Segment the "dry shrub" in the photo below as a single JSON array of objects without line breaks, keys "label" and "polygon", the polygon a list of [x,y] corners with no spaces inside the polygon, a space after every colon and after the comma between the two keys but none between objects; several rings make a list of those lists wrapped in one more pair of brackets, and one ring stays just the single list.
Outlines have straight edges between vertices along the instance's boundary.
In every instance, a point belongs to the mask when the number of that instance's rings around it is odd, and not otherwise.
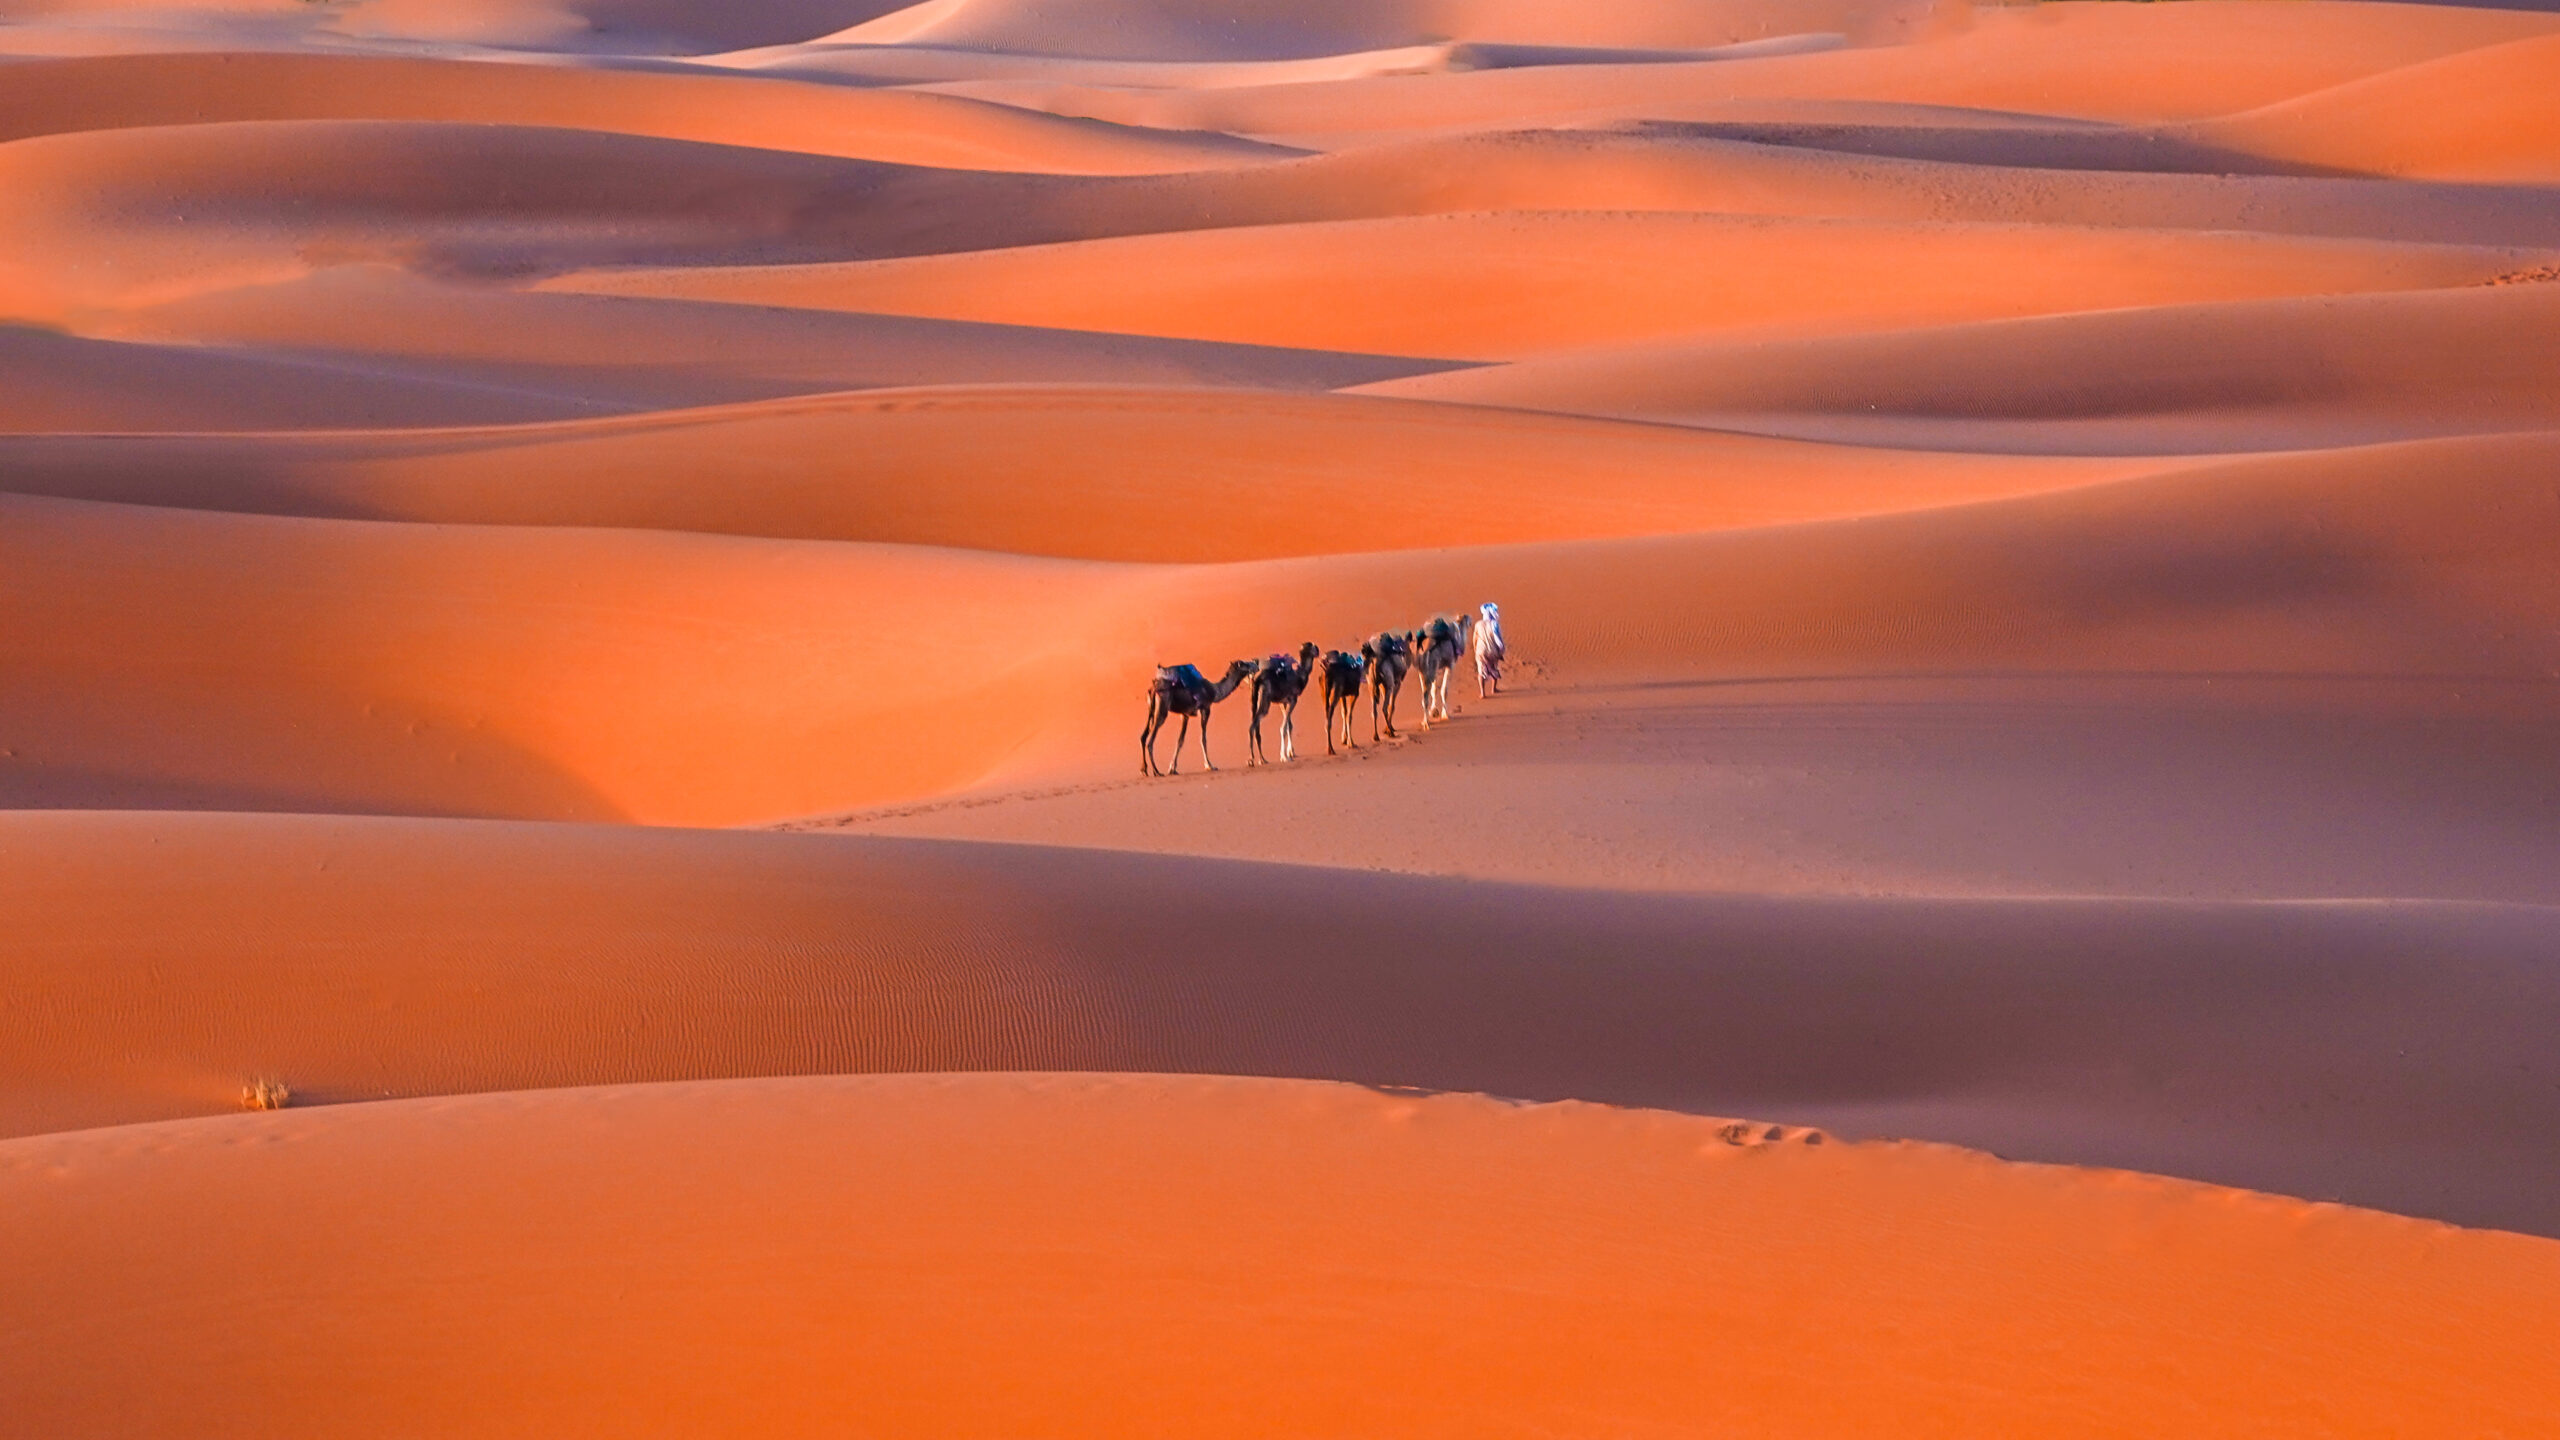
[{"label": "dry shrub", "polygon": [[283,1082],[272,1078],[257,1078],[244,1087],[240,1096],[240,1103],[245,1110],[276,1110],[284,1108],[290,1103],[291,1092]]}]

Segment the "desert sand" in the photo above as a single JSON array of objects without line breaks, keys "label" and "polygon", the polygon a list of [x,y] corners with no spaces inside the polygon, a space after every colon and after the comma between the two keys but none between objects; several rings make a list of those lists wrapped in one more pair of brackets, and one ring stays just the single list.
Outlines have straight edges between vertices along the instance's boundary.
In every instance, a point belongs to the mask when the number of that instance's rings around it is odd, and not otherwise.
[{"label": "desert sand", "polygon": [[[2340,0],[1968,5],[1959,0],[744,0],[0,0],[0,1410],[31,1435],[1488,1435],[2544,1435],[2560,1418],[2560,387],[2560,13]],[[1162,779],[1131,753],[1154,668],[1333,646],[1499,601],[1505,686],[1342,745],[1309,697],[1290,762],[1247,767],[1241,692]]]}]

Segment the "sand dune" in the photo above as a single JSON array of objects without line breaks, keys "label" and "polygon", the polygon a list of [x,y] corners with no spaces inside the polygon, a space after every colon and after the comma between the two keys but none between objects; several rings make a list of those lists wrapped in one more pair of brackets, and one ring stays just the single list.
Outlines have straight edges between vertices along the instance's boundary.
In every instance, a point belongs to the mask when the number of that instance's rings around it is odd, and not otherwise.
[{"label": "sand dune", "polygon": [[12,756],[0,788],[16,804],[318,809],[731,824],[857,808],[981,784],[1015,786],[1124,775],[1149,664],[1259,654],[1308,636],[1339,644],[1379,623],[1497,594],[1536,617],[1538,653],[1560,683],[2035,668],[2544,676],[2552,664],[2551,438],[2532,436],[2259,461],[2045,495],[1895,515],[1705,534],[1182,567],[1114,567],[950,551],[616,531],[364,524],[13,498],[0,501]]},{"label": "sand dune", "polygon": [[391,263],[442,275],[507,280],[601,265],[764,264],[879,258],[1217,227],[1525,208],[1693,210],[1878,219],[2217,229],[2501,246],[2560,246],[2560,221],[2538,190],[2467,185],[2019,170],[1998,171],[1651,133],[1477,137],[1180,176],[1083,177],[942,170],[563,130],[357,121],[276,121],[49,136],[0,146],[0,175],[10,197],[0,231],[0,304],[14,319],[46,321],[297,277],[328,265]]},{"label": "sand dune", "polygon": [[1064,85],[1053,88],[1044,108],[1135,123],[1272,136],[1372,135],[1393,130],[1498,127],[1608,113],[1679,117],[1681,105],[1762,97],[1805,97],[1948,106],[2134,124],[2201,120],[2265,106],[2461,51],[2560,32],[2560,20],[2541,12],[2322,2],[2312,8],[2238,0],[2143,14],[2100,3],[1973,7],[1953,32],[1915,37],[1919,41],[1698,65],[1624,66],[1598,72],[1537,68],[1414,77],[1351,78],[1329,83],[1132,93]]},{"label": "sand dune", "polygon": [[[0,1138],[0,1430],[69,1434],[1935,1435],[2541,1434],[2554,1339],[2559,906],[2560,322],[2559,12],[2342,0],[2018,5],[1899,0],[0,0]],[[1511,635],[1509,687],[1333,758],[1307,702],[1296,763],[1246,769],[1242,695],[1209,726],[1221,774],[1137,779],[1130,749],[1155,667],[1337,645],[1491,599]],[[283,1115],[229,1115],[253,1080],[291,1087]]]},{"label": "sand dune", "polygon": [[[474,426],[680,410],[766,399],[923,384],[1121,382],[1311,391],[1445,368],[1451,363],[928,320],[685,302],[526,294],[429,280],[387,266],[361,264],[96,318],[79,337],[29,327],[0,331],[0,349],[45,369],[0,399],[0,431],[21,433],[274,431],[306,428]],[[400,439],[397,431],[383,438],[392,447],[450,442]]]},{"label": "sand dune", "polygon": [[[1974,221],[2256,231],[2424,242],[2476,239],[2493,246],[2560,246],[2560,221],[2538,192],[2486,186],[2378,187],[2367,181],[2003,170],[1987,179],[1973,168],[1655,134],[1443,141],[1187,176],[1074,177],[939,170],[565,131],[372,122],[248,122],[45,137],[0,147],[11,212],[0,232],[0,302],[15,319],[55,323],[301,276],[332,265],[393,264],[441,276],[502,282],[601,265],[761,265],[877,258],[1225,227],[1521,208],[1711,210],[1902,221]],[[2195,241],[2189,251],[2238,253],[2238,242]],[[510,214],[503,226],[485,219],[494,202]],[[1426,181],[1448,165],[1463,178]]]},{"label": "sand dune", "polygon": [[796,78],[858,80],[878,84],[933,85],[937,94],[968,94],[986,86],[989,99],[1009,104],[1011,95],[1024,95],[1023,108],[1038,111],[1064,87],[1125,89],[1220,88],[1305,84],[1375,76],[1402,76],[1553,65],[1610,66],[1726,61],[1833,48],[1849,42],[1838,32],[1809,32],[1698,48],[1667,49],[1509,44],[1442,40],[1294,59],[1172,61],[1086,58],[913,44],[814,44],[769,47],[707,58],[702,63]]},{"label": "sand dune", "polygon": [[[1701,215],[1509,213],[1209,230],[947,256],[833,265],[616,271],[561,277],[546,288],[990,321],[999,317],[1072,329],[1481,360],[1680,334],[1814,334],[2271,295],[2477,284],[2530,267],[2551,252],[2387,245],[2232,234],[2031,226],[1941,226]],[[1869,284],[1878,251],[1894,254],[1901,283],[1883,292]],[[1169,277],[1137,291],[1110,286],[1107,277],[1133,272]],[[1311,290],[1339,299],[1318,310],[1304,303]]]},{"label": "sand dune", "polygon": [[815,1072],[1073,1068],[1307,1076],[1785,1116],[1852,1134],[1929,1135],[2029,1158],[2123,1165],[2546,1234],[2560,1231],[2551,1164],[2538,1142],[2560,1111],[2546,1071],[2554,913],[2545,906],[1644,896],[1189,858],[926,841],[281,816],[24,814],[6,819],[13,991],[41,999],[10,1011],[5,1113],[17,1132],[223,1111],[250,1077],[274,1076],[317,1102],[615,1081]]},{"label": "sand dune", "polygon": [[838,248],[816,237],[828,205],[850,209],[874,166],[822,157],[550,129],[359,121],[273,121],[106,131],[35,138],[0,146],[0,183],[8,196],[0,247],[0,299],[18,319],[52,319],[90,308],[156,303],[243,285],[289,280],[326,265],[378,261],[485,279],[619,259],[731,253],[736,258],[841,258]]},{"label": "sand dune", "polygon": [[2542,380],[2560,360],[2560,285],[2537,283],[2374,295],[2308,297],[2145,308],[1844,337],[1734,344],[1664,344],[1568,355],[1378,384],[1375,393],[1753,430],[1859,444],[2069,453],[2243,450],[2354,444],[2421,435],[2539,429],[2560,423],[2560,400]]},{"label": "sand dune", "polygon": [[946,95],[616,70],[480,64],[389,56],[225,53],[116,56],[16,66],[0,99],[0,141],[74,131],[198,124],[219,121],[340,120],[437,121],[553,127],[953,168],[1093,174],[1151,173],[1241,164],[1290,152],[1222,136],[1186,135],[1063,118]]},{"label": "sand dune", "polygon": [[1931,29],[1933,6],[1900,0],[1721,0],[1671,9],[1634,0],[1607,0],[1566,11],[1522,0],[1318,0],[1307,3],[1239,6],[1191,0],[1085,0],[1070,8],[1011,0],[925,0],[919,4],[825,37],[832,42],[1023,52],[1070,58],[1182,60],[1310,58],[1450,39],[1586,47],[1698,48],[1781,34],[1851,30],[1879,38]]},{"label": "sand dune", "polygon": [[887,390],[549,425],[421,432],[64,435],[0,433],[0,491],[66,498],[324,518],[635,528],[937,546],[1103,560],[1210,562],[1711,530],[1924,508],[2112,480],[2163,469],[2164,462],[2133,458],[1975,456],[1859,448],[1350,395],[1060,385]]},{"label": "sand dune", "polygon": [[[1243,771],[1234,715],[1219,734],[1227,771],[1169,786],[1126,780],[931,799],[803,825],[809,828],[1210,856],[1596,889],[1931,896],[2323,901],[2420,899],[2541,903],[2560,885],[2560,853],[2546,819],[2560,799],[2560,750],[2550,677],[2223,673],[1928,673],[1568,684],[1537,680],[1517,695],[1478,701],[1462,682],[1457,722],[1377,746],[1364,713],[1340,758],[1329,761],[1315,704],[1300,707],[1297,763]],[[1277,758],[1277,717],[1265,737]]]},{"label": "sand dune", "polygon": [[706,7],[681,0],[418,0],[372,0],[367,5],[327,17],[328,29],[361,37],[414,38],[503,46],[527,45],[618,53],[694,53],[808,38],[861,17],[895,10],[898,0],[763,0]]},{"label": "sand dune", "polygon": [[[8,658],[10,802],[725,821],[805,813],[838,793],[884,800],[969,782],[1035,732],[1045,709],[1012,702],[1026,676],[1045,675],[1090,694],[1113,663],[1084,649],[1122,620],[1115,612],[1081,624],[1078,609],[1110,599],[1107,568],[1017,557],[599,530],[478,529],[269,519],[14,498],[7,501]],[[1054,640],[1025,645],[1021,615],[1055,618]],[[932,677],[900,666],[920,649],[935,656]]]},{"label": "sand dune", "polygon": [[896,7],[896,0],[751,0],[710,9],[681,0],[373,0],[359,7],[312,6],[273,0],[5,0],[0,17],[41,37],[66,33],[140,49],[261,49],[301,43],[424,41],[447,47],[519,48],[522,53],[680,54],[803,39]]},{"label": "sand dune", "polygon": [[2283,159],[2390,174],[2470,181],[2560,182],[2560,103],[2546,82],[2560,64],[2560,36],[2543,36],[2465,52],[2406,67],[2195,127],[2189,132],[2208,142]]},{"label": "sand dune", "polygon": [[0,1193],[24,1238],[1,1273],[49,1317],[44,1347],[10,1346],[7,1379],[33,1422],[65,1430],[371,1434],[385,1413],[466,1434],[598,1428],[820,1435],[853,1423],[892,1433],[1524,1435],[1590,1426],[1671,1433],[1705,1421],[1791,1434],[2155,1431],[2158,1416],[2227,1433],[2530,1430],[2546,1401],[2530,1377],[2554,1340],[2560,1246],[2134,1177],[2035,1170],[1932,1147],[1724,1143],[1714,1121],[1231,1080],[913,1077],[581,1091],[257,1117],[15,1142],[0,1149]]},{"label": "sand dune", "polygon": [[527,385],[495,384],[443,367],[361,362],[358,358],[215,349],[86,338],[37,327],[0,324],[0,359],[11,379],[0,390],[0,433],[268,430],[348,426],[408,427],[522,422],[615,408],[575,393],[552,393]]},{"label": "sand dune", "polygon": [[885,386],[1019,382],[1196,384],[1288,391],[1324,390],[1450,368],[1452,362],[1086,333],[1029,326],[661,299],[523,293],[481,285],[442,283],[385,264],[337,265],[299,279],[196,296],[91,322],[99,338],[219,345],[244,350],[405,364],[503,389],[569,396],[584,403],[564,413],[667,409]]}]

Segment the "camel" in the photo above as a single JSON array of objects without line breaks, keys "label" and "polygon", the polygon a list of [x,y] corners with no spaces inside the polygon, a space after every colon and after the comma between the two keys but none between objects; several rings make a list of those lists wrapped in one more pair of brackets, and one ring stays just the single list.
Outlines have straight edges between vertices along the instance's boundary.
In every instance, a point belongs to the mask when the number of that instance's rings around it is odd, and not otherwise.
[{"label": "camel", "polygon": [[1267,762],[1262,739],[1262,723],[1267,713],[1275,704],[1283,709],[1280,737],[1284,763],[1294,760],[1294,709],[1314,675],[1320,648],[1312,641],[1303,643],[1294,660],[1282,653],[1263,660],[1252,675],[1250,695],[1249,765]]},{"label": "camel", "polygon": [[1374,743],[1378,742],[1381,723],[1386,737],[1395,739],[1394,711],[1403,681],[1413,662],[1414,648],[1412,634],[1388,631],[1371,637],[1363,643],[1361,652],[1368,664]]},{"label": "camel", "polygon": [[1432,617],[1415,635],[1415,665],[1421,677],[1424,708],[1423,723],[1426,729],[1434,720],[1446,721],[1452,718],[1449,696],[1450,682],[1460,659],[1466,652],[1465,639],[1467,621],[1444,615]]},{"label": "camel", "polygon": [[1353,724],[1367,664],[1363,655],[1334,650],[1325,653],[1318,663],[1318,677],[1321,682],[1326,721],[1328,755],[1337,754],[1334,744],[1335,717],[1339,714],[1342,739],[1345,747],[1356,748]]},{"label": "camel", "polygon": [[1480,699],[1499,692],[1502,662],[1507,651],[1501,626],[1499,606],[1493,602],[1486,602],[1480,606],[1473,632],[1472,649],[1479,686]]},{"label": "camel", "polygon": [[1256,668],[1252,661],[1234,660],[1221,680],[1212,684],[1195,665],[1185,664],[1159,668],[1148,693],[1148,717],[1142,733],[1143,775],[1160,775],[1153,750],[1154,740],[1168,714],[1182,716],[1171,773],[1178,775],[1180,756],[1193,715],[1200,717],[1202,765],[1214,772],[1208,746],[1208,730],[1211,707],[1231,694]]}]

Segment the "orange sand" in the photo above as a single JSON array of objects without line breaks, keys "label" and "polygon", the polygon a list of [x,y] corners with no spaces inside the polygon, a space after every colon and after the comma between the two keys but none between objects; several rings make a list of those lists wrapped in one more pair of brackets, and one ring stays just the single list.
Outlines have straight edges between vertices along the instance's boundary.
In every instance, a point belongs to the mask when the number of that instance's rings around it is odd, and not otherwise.
[{"label": "orange sand", "polygon": [[[0,1137],[0,1429],[49,1434],[1634,1434],[2537,1435],[2560,1427],[2555,1345],[2560,909],[2560,347],[2559,14],[2338,0],[1988,6],[1953,0],[368,0],[0,0]],[[1334,645],[1491,599],[1505,610],[1509,687],[1334,755],[1308,702],[1293,763],[1245,769],[1246,702],[1226,700],[1176,779],[1137,780],[1133,743],[1151,667]],[[225,1115],[258,1080],[290,1088],[283,1115]]]},{"label": "orange sand", "polygon": [[1713,1119],[1252,1080],[1013,1076],[780,1081],[549,1092],[140,1127],[0,1143],[0,1202],[12,1217],[4,1374],[20,1421],[50,1433],[378,1434],[387,1417],[446,1433],[930,1433],[940,1435],[1693,1433],[1703,1425],[1779,1434],[2529,1434],[2550,1416],[2546,1358],[2560,1339],[2560,1245],[2116,1173],[2015,1167],[1939,1146],[1811,1144],[1759,1124],[1736,1146]]},{"label": "orange sand", "polygon": [[[1853,898],[1777,878],[1762,896],[1627,892],[1642,862],[1621,851],[1605,876],[1541,874],[1532,887],[1481,880],[1544,849],[1536,830],[1425,856],[1355,849],[1299,865],[1091,851],[1144,791],[1053,800],[1083,822],[1042,846],[340,817],[49,812],[6,818],[18,1009],[0,1026],[1,1134],[222,1113],[257,1076],[283,1077],[307,1103],[709,1076],[1024,1068],[1301,1075],[1702,1110],[1784,1113],[1853,1133],[1928,1133],[2024,1157],[2116,1164],[2546,1234],[2560,1227],[2553,1162],[2538,1138],[2560,1119],[2560,1097],[2517,1080],[2544,1067],[2554,919],[2537,903],[2393,901],[2414,876],[2385,876],[2352,899],[2267,902],[2300,877],[2245,871],[2211,888],[2117,878],[2159,842],[2126,825],[2077,844],[2118,893],[2084,900],[2051,875],[1992,877],[1970,898],[1951,858],[1897,894]],[[1984,823],[1975,816],[1872,824],[1867,844],[1926,854]],[[2229,801],[2221,826],[2313,832],[2262,772],[2255,795],[2275,816]],[[1595,766],[1579,810],[1512,780],[1567,826],[1630,807]],[[1326,825],[1324,780],[1292,778],[1295,816]],[[2439,768],[2499,732],[2477,724],[2434,743]],[[2484,805],[2443,825],[2484,834],[2522,818]],[[1796,787],[1795,823],[1857,799]],[[1445,809],[1449,795],[1396,787],[1383,804]],[[2298,867],[2346,869],[2338,839]],[[1168,837],[1213,849],[1175,814]],[[1367,874],[1421,862],[1450,876]],[[2512,887],[2547,894],[2549,864]]]}]

